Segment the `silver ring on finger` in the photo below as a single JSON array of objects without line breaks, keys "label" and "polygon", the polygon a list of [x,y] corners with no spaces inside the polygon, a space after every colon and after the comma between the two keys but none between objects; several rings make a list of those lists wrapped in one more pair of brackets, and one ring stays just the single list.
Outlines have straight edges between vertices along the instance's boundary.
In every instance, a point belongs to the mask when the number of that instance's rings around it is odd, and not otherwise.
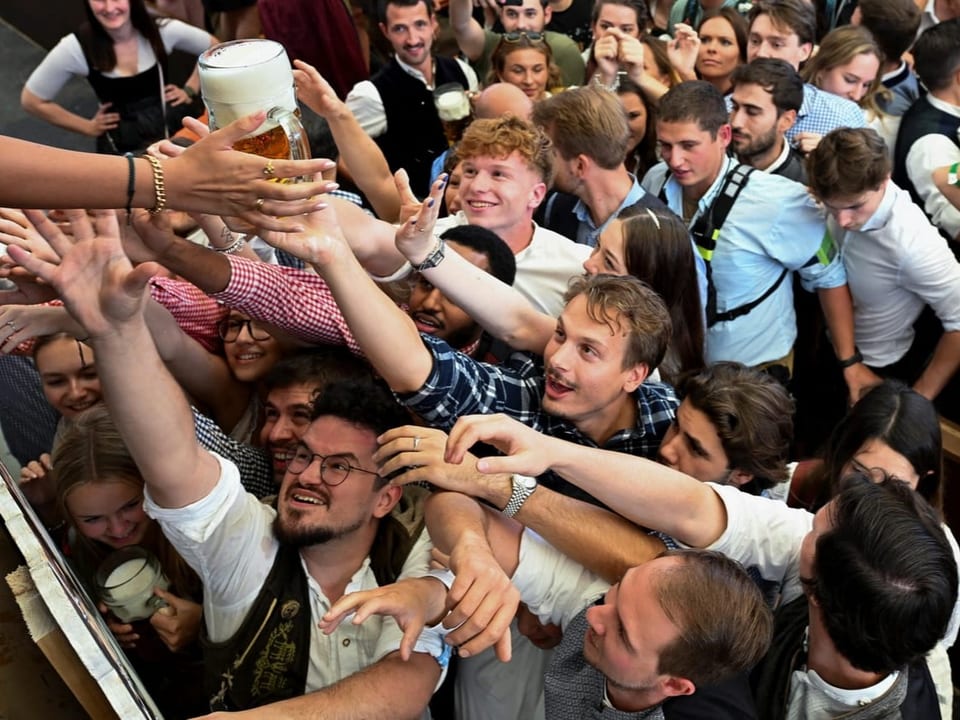
[{"label": "silver ring on finger", "polygon": [[416,451],[418,450],[420,442],[421,442],[421,437],[417,436],[416,435],[413,439],[413,450]]}]

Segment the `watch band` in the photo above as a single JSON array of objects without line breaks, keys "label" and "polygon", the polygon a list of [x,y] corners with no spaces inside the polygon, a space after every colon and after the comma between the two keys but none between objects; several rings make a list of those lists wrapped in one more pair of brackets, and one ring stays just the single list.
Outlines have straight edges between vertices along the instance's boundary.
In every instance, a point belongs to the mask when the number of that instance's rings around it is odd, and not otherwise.
[{"label": "watch band", "polygon": [[435,267],[440,264],[444,258],[445,252],[445,244],[442,238],[437,238],[437,243],[431,251],[421,263],[413,266],[416,271],[418,272]]},{"label": "watch band", "polygon": [[512,486],[512,492],[509,500],[502,512],[503,515],[510,518],[514,517],[537,487],[537,482],[535,478],[528,476],[516,474],[511,476]]},{"label": "watch band", "polygon": [[855,351],[853,355],[845,359],[838,360],[838,363],[841,369],[844,369],[856,364],[863,362],[863,357],[859,350],[855,348]]}]

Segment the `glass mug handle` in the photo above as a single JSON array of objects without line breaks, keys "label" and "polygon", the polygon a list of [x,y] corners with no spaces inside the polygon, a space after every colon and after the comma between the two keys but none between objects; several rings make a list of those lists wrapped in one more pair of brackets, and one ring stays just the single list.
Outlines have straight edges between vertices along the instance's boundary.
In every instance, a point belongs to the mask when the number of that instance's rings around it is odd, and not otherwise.
[{"label": "glass mug handle", "polygon": [[279,107],[274,107],[268,113],[268,118],[277,122],[283,129],[287,137],[290,148],[290,159],[295,160],[311,159],[309,143],[303,126],[297,115],[290,111]]}]

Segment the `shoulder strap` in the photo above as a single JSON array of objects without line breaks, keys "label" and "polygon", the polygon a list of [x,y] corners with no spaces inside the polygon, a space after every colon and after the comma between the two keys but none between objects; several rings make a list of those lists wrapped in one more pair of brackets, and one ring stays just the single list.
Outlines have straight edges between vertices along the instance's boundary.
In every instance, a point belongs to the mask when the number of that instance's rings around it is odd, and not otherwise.
[{"label": "shoulder strap", "polygon": [[719,322],[727,322],[747,314],[773,294],[781,284],[790,271],[785,268],[775,282],[762,294],[752,301],[721,313],[717,311],[717,292],[712,277],[712,258],[724,223],[740,193],[746,185],[755,168],[739,163],[726,177],[720,191],[708,209],[700,215],[691,228],[691,234],[706,267],[707,291],[706,319],[708,328]]}]

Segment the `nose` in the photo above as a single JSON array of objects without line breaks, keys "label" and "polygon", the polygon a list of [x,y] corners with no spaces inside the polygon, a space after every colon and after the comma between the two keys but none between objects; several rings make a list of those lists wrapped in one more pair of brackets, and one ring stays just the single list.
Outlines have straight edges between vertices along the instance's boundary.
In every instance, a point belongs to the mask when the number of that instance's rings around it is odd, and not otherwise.
[{"label": "nose", "polygon": [[286,416],[280,415],[269,428],[268,437],[268,441],[272,444],[282,444],[294,440],[299,439],[294,432],[294,425]]},{"label": "nose", "polygon": [[110,515],[107,519],[107,531],[110,536],[119,538],[125,536],[130,524],[119,515]]},{"label": "nose", "polygon": [[555,369],[559,371],[565,370],[568,362],[567,358],[570,356],[571,348],[571,343],[565,341],[560,343],[551,356],[549,364]]},{"label": "nose", "polygon": [[839,210],[836,214],[836,219],[839,225],[845,229],[849,229],[854,223],[853,211],[848,210]]},{"label": "nose", "polygon": [[670,467],[676,467],[678,460],[677,448],[678,438],[678,434],[672,426],[668,431],[661,443],[659,450],[659,454],[660,458],[664,464]]},{"label": "nose", "polygon": [[770,52],[770,46],[766,41],[762,41],[756,48],[752,58],[772,58],[773,56]]},{"label": "nose", "polygon": [[598,636],[602,636],[606,633],[605,620],[605,614],[609,608],[606,604],[594,605],[587,610],[585,616],[590,627]]},{"label": "nose", "polygon": [[241,342],[250,343],[254,342],[250,329],[250,322],[246,322],[241,325],[237,337],[236,342]]},{"label": "nose", "polygon": [[590,256],[582,264],[584,271],[589,275],[593,276],[599,274],[600,271],[597,257],[599,253],[599,248],[594,248]]},{"label": "nose", "polygon": [[442,296],[439,289],[434,286],[425,296],[422,302],[422,307],[431,309],[432,310],[439,310],[441,306]]},{"label": "nose", "polygon": [[85,388],[78,378],[71,378],[68,382],[68,387],[67,396],[71,399],[78,399],[85,395]]}]

